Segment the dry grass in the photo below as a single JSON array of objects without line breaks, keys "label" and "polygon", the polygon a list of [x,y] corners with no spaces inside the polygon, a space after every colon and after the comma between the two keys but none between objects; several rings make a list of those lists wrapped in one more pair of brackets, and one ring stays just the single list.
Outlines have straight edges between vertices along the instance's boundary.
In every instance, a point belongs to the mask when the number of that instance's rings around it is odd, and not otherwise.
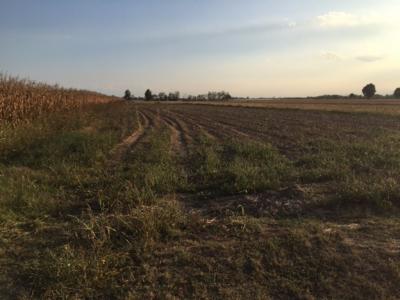
[{"label": "dry grass", "polygon": [[61,88],[57,85],[53,86],[45,84],[0,74],[0,122],[14,125],[23,121],[29,121],[56,112],[68,110],[76,110],[89,103],[102,103],[110,101],[111,98],[97,93],[79,90]]},{"label": "dry grass", "polygon": [[[85,106],[76,112],[59,114],[0,130],[0,299],[397,299],[400,292],[400,246],[399,192],[400,188],[400,127],[397,116],[366,113],[348,113],[308,110],[247,108],[243,107],[148,104],[121,102]],[[115,156],[115,148],[125,152]],[[141,137],[130,141],[135,132]]]}]

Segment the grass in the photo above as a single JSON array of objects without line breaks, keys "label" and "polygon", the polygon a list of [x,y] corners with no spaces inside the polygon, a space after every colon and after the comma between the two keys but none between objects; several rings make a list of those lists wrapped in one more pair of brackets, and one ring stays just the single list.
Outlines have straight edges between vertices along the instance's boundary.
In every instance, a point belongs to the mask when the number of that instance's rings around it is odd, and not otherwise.
[{"label": "grass", "polygon": [[[111,103],[87,107],[76,114],[62,113],[13,127],[2,125],[0,141],[0,293],[3,299],[50,298],[93,298],[106,299],[129,298],[251,298],[257,299],[374,298],[395,298],[399,293],[400,270],[398,256],[400,249],[400,224],[398,216],[399,174],[400,158],[397,151],[400,141],[397,130],[371,130],[368,137],[361,128],[354,140],[336,138],[325,128],[325,138],[312,138],[296,133],[297,127],[282,128],[290,141],[292,130],[298,138],[298,151],[294,156],[282,150],[280,141],[270,140],[216,139],[199,133],[188,147],[188,156],[171,153],[171,138],[167,127],[153,125],[115,166],[109,164],[110,154],[116,145],[139,126],[137,110],[157,109],[149,105],[145,106],[122,103]],[[295,215],[284,212],[296,203],[300,203]],[[243,127],[248,125],[243,117]]]},{"label": "grass", "polygon": [[228,141],[222,144],[216,143],[204,137],[199,144],[194,146],[188,160],[193,168],[189,172],[194,190],[212,191],[214,196],[217,194],[221,195],[253,193],[269,189],[276,189],[280,187],[283,181],[287,180],[290,175],[290,162],[279,154],[275,149],[269,145],[261,145],[253,143],[249,143],[243,144],[236,141]]},{"label": "grass", "polygon": [[305,156],[297,162],[300,174],[299,176],[303,182],[329,182],[332,186],[331,191],[336,194],[333,199],[334,203],[346,205],[357,204],[367,206],[372,206],[376,209],[383,208],[388,208],[392,206],[398,207],[399,177],[400,157],[397,150],[400,145],[400,136],[397,134],[389,134],[380,136],[370,141],[356,142],[342,142],[341,144],[333,143],[329,140],[315,141],[315,144],[310,146],[311,154]]}]

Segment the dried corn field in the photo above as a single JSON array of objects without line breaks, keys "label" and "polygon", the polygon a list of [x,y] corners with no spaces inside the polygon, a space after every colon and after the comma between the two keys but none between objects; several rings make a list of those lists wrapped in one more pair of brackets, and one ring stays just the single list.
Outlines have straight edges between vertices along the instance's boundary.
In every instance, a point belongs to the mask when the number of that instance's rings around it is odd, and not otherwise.
[{"label": "dried corn field", "polygon": [[87,104],[92,103],[102,103],[110,101],[110,97],[100,94],[88,91],[62,88],[56,85],[50,85],[0,74],[0,122],[14,125],[24,121],[29,121],[56,112],[78,109]]}]

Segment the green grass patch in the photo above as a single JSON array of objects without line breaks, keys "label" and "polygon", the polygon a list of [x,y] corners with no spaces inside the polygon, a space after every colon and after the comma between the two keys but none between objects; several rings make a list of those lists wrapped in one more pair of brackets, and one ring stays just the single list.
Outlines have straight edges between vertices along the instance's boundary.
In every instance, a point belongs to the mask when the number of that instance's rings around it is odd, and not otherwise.
[{"label": "green grass patch", "polygon": [[209,192],[215,195],[241,194],[245,194],[280,188],[282,184],[288,181],[292,174],[292,167],[290,162],[275,149],[269,145],[253,143],[241,143],[237,141],[230,141],[220,144],[204,138],[199,144],[192,148],[189,160],[190,162],[190,173],[191,183],[194,190],[205,193]]},{"label": "green grass patch", "polygon": [[400,136],[391,134],[393,135],[383,135],[374,140],[361,142],[355,141],[351,143],[347,142],[337,143],[327,140],[318,140],[309,146],[308,153],[295,163],[297,175],[301,182],[308,183],[328,183],[333,196],[331,201],[340,205],[346,204],[346,206],[357,205],[361,205],[384,209],[399,205],[399,199],[398,194],[400,187],[400,154],[398,150],[400,146]]}]

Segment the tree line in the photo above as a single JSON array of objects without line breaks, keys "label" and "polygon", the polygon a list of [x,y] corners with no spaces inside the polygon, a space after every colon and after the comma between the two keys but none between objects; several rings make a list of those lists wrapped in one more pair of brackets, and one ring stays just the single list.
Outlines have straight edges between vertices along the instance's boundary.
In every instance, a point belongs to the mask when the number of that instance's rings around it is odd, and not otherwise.
[{"label": "tree line", "polygon": [[178,91],[166,93],[164,92],[154,93],[149,89],[147,89],[143,97],[136,97],[132,94],[130,90],[126,90],[123,98],[126,100],[135,100],[158,101],[176,101],[186,99],[184,100],[199,101],[210,101],[229,100],[233,98],[230,93],[225,91],[215,92],[211,91],[206,94],[196,95],[197,96],[192,95],[182,98],[180,92]]},{"label": "tree line", "polygon": [[[123,99],[128,100],[135,100],[158,101],[176,101],[180,100],[201,101],[214,101],[229,100],[234,99],[229,92],[222,91],[218,92],[209,92],[206,94],[201,94],[196,96],[192,95],[182,98],[180,92],[178,91],[166,93],[164,92],[154,93],[149,89],[147,89],[143,97],[135,97],[128,88],[125,92]],[[365,86],[362,90],[362,96],[352,93],[346,98],[355,99],[360,99],[365,98],[369,99],[373,98],[377,99],[392,98],[400,99],[400,88],[396,88],[392,95],[381,95],[377,94],[376,86],[372,83]],[[323,96],[311,97],[307,98],[320,99],[342,99],[347,97],[340,95],[321,95]]]},{"label": "tree line", "polygon": [[[375,98],[395,98],[400,99],[400,88],[396,88],[392,95],[381,95],[377,94],[377,90],[375,85],[372,83],[368,84],[362,89],[362,92],[363,96],[364,97],[368,99]],[[361,98],[362,96],[358,95],[352,93],[352,94],[349,95],[349,98]]]},{"label": "tree line", "polygon": [[365,98],[370,99],[374,98],[375,99],[394,99],[392,98],[400,99],[400,88],[396,88],[393,94],[382,95],[378,94],[377,95],[377,90],[375,85],[373,83],[369,83],[361,90],[362,94],[356,94],[352,93],[346,97],[347,96],[339,95],[323,95],[315,97],[309,97],[307,98],[318,99],[341,99],[345,98],[356,99],[361,99]]}]

